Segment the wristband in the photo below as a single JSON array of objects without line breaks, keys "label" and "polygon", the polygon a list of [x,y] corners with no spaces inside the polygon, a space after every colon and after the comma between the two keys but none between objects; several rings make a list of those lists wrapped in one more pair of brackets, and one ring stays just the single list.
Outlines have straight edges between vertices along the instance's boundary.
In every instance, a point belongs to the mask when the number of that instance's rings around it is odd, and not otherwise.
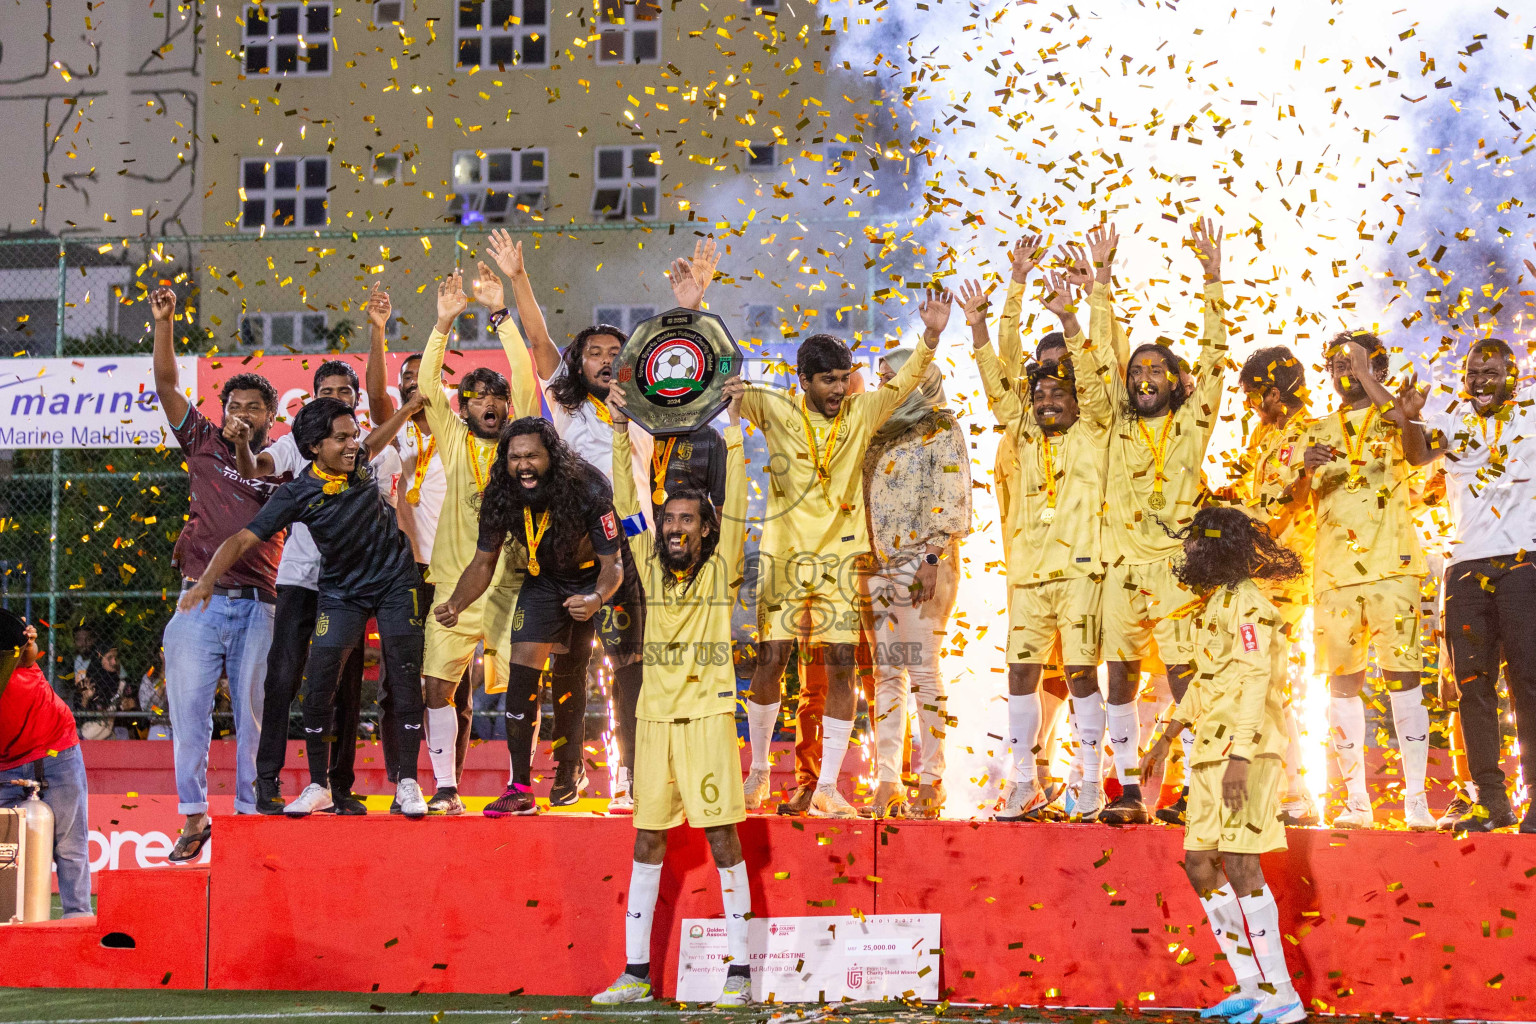
[{"label": "wristband", "polygon": [[511,313],[507,306],[490,314],[488,321],[489,326],[493,331],[498,329],[501,324],[510,317]]}]

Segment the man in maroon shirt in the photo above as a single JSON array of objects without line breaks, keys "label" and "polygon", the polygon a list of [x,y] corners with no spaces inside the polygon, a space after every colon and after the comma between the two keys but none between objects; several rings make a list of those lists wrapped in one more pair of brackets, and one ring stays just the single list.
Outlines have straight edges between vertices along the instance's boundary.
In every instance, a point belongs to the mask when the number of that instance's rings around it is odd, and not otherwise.
[{"label": "man in maroon shirt", "polygon": [[[35,664],[38,658],[35,629],[11,612],[0,609],[0,808],[16,807],[29,797],[28,789],[10,782],[18,778],[43,784],[42,797],[54,815],[53,853],[64,917],[91,916],[87,782],[73,715]],[[17,666],[6,681],[5,672],[12,663]]]},{"label": "man in maroon shirt", "polygon": [[[214,699],[221,676],[228,679],[237,743],[235,811],[254,814],[255,759],[259,740],[266,662],[273,631],[277,571],[282,549],[282,534],[256,546],[217,581],[208,606],[175,614],[164,629],[166,691],[172,728],[179,811],[188,818],[169,860],[184,861],[196,858],[210,837],[206,778]],[[222,387],[223,427],[216,426],[189,403],[179,381],[173,342],[176,296],[170,288],[159,288],[149,295],[155,324],[153,359],[156,391],[183,453],[190,478],[190,514],[174,548],[173,560],[183,577],[183,591],[202,576],[217,547],[248,524],[276,489],[276,483],[245,478],[238,472],[232,439],[246,436],[253,453],[265,448],[278,403],[275,390],[264,377],[246,372],[229,378]]]}]

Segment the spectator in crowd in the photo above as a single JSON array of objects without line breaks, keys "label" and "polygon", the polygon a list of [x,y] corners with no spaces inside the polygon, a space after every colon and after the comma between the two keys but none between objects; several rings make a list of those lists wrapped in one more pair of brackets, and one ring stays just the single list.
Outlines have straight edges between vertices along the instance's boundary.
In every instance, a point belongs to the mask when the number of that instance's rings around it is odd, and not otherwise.
[{"label": "spectator in crowd", "polygon": [[110,647],[94,654],[88,661],[83,678],[77,678],[75,698],[75,710],[81,713],[80,737],[89,740],[114,739],[115,714],[123,688],[119,673],[119,662],[116,648]]},{"label": "spectator in crowd", "polygon": [[147,738],[159,740],[171,739],[171,733],[166,710],[167,706],[165,690],[164,663],[163,652],[159,652],[154,663],[143,673],[138,690],[138,707],[148,715]]},{"label": "spectator in crowd", "polygon": [[73,630],[74,661],[72,679],[77,686],[83,681],[93,656],[96,651],[96,640],[92,629],[83,622]]},{"label": "spectator in crowd", "polygon": [[0,808],[14,808],[29,798],[28,788],[8,783],[13,778],[35,780],[44,787],[41,794],[54,816],[53,854],[64,918],[91,916],[87,781],[73,715],[36,665],[39,656],[35,629],[10,611],[0,609]]}]

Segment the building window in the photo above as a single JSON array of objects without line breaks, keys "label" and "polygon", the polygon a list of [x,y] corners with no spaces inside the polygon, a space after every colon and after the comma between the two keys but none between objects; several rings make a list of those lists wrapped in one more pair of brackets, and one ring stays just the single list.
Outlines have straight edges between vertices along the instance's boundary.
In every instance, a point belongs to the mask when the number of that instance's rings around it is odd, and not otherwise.
[{"label": "building window", "polygon": [[485,223],[504,223],[543,208],[547,197],[548,157],[545,149],[504,150],[458,150],[453,157],[453,195],[448,212],[460,224]]},{"label": "building window", "polygon": [[620,146],[616,147],[598,147],[595,152],[595,184],[591,209],[595,216],[609,221],[632,220],[653,220],[657,217],[659,197],[659,150],[649,146]]},{"label": "building window", "polygon": [[332,9],[328,3],[268,3],[246,8],[243,35],[245,54],[244,66],[246,74],[315,75],[330,73],[329,59],[332,42]]},{"label": "building window", "polygon": [[547,64],[547,0],[459,0],[456,29],[457,65],[463,67],[490,65],[503,69],[514,64],[541,66]]},{"label": "building window", "polygon": [[751,143],[747,150],[748,159],[747,167],[757,169],[766,169],[776,167],[778,162],[777,157],[777,145],[772,142]]},{"label": "building window", "polygon": [[327,316],[322,312],[285,312],[281,313],[250,313],[241,316],[239,327],[242,346],[253,349],[285,349],[318,352],[328,349]]},{"label": "building window", "polygon": [[240,226],[242,230],[257,231],[267,228],[278,230],[326,227],[327,221],[328,157],[288,158],[242,160],[241,215]]},{"label": "building window", "polygon": [[400,156],[391,154],[375,154],[372,173],[372,183],[380,185],[387,185],[398,180]]},{"label": "building window", "polygon": [[599,43],[597,57],[598,63],[656,63],[660,61],[660,28],[661,10],[658,0],[600,0],[599,23]]},{"label": "building window", "polygon": [[600,305],[593,308],[593,323],[618,327],[631,334],[640,323],[655,316],[658,312],[654,306],[644,305]]},{"label": "building window", "polygon": [[378,27],[388,27],[403,21],[404,0],[376,0],[373,6],[373,24]]}]

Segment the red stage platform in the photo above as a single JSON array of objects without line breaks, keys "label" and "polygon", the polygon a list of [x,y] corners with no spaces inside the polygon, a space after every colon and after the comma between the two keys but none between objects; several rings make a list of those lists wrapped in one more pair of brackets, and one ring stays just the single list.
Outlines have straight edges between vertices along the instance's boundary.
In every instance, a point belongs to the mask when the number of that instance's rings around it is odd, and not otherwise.
[{"label": "red stage platform", "polygon": [[[117,871],[104,880],[98,922],[0,927],[0,985],[156,986],[186,984],[235,989],[510,992],[581,996],[601,989],[623,962],[623,912],[634,830],[626,818],[548,815],[529,819],[268,818],[218,816],[211,870]],[[942,914],[942,989],[952,1000],[1063,1005],[1200,1006],[1215,1000],[1223,973],[1212,963],[1217,950],[1180,868],[1180,833],[1177,829],[949,822],[835,822],[755,816],[742,826],[755,914],[789,916],[919,912]],[[1528,933],[1536,916],[1536,844],[1526,837],[1291,830],[1289,852],[1265,858],[1265,869],[1279,899],[1299,988],[1318,1010],[1417,1016],[1536,1020],[1536,944]],[[653,954],[666,993],[673,991],[680,920],[719,914],[718,880],[701,833],[684,829],[671,837]],[[108,931],[132,937],[136,950],[102,949]],[[38,973],[39,948],[60,969]]]}]

